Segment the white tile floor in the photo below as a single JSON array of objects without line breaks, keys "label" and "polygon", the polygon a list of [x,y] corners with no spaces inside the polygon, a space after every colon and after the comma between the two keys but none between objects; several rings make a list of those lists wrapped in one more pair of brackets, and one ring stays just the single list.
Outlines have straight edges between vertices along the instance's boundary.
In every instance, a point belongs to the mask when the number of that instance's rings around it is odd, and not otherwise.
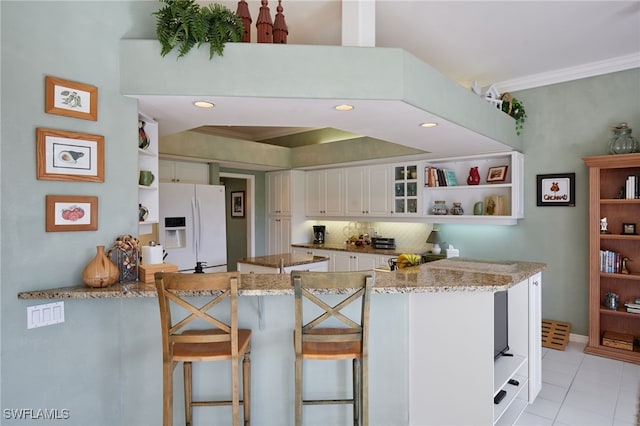
[{"label": "white tile floor", "polygon": [[618,361],[602,357],[585,354],[583,350],[585,345],[581,343],[570,342],[564,351],[543,348],[542,359],[542,389],[535,402],[529,405],[516,424],[520,426],[549,425],[571,425],[575,426],[596,425],[640,425],[640,365]]}]

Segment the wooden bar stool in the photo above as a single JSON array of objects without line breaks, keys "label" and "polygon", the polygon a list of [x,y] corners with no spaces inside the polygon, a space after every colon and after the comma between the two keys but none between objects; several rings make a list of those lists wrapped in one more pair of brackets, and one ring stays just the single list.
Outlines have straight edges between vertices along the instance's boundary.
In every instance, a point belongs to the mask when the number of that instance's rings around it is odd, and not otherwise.
[{"label": "wooden bar stool", "polygon": [[[244,409],[244,425],[250,425],[250,370],[251,330],[238,329],[237,310],[238,285],[241,275],[236,272],[228,272],[201,274],[164,273],[157,272],[155,278],[159,303],[162,334],[163,360],[163,426],[171,426],[173,422],[173,374],[175,367],[179,362],[183,362],[186,425],[192,425],[192,407],[197,406],[209,406],[232,405],[233,425],[238,426],[240,422],[240,404]],[[224,401],[192,401],[192,362],[222,361],[231,359],[232,399]],[[208,313],[210,309],[229,298],[228,309],[223,309],[229,316],[230,325]],[[210,298],[202,307],[197,307],[185,299],[183,291],[202,291],[202,296]],[[185,329],[184,327],[196,319],[203,320],[209,328],[203,329]],[[240,399],[239,378],[239,364],[242,358],[243,400]],[[172,315],[171,305],[187,310],[185,315]]]},{"label": "wooden bar stool", "polygon": [[[375,276],[373,271],[346,272],[325,272],[291,271],[291,277],[295,292],[295,327],[294,331],[295,367],[295,425],[302,426],[302,405],[325,404],[353,404],[354,425],[368,426],[368,331],[370,296]],[[312,400],[303,398],[303,360],[347,360],[352,359],[352,369],[353,393],[350,399],[334,399]],[[340,311],[358,300],[360,304],[360,318],[353,320]],[[304,300],[322,313],[309,321],[303,314]],[[339,302],[332,306],[324,300],[323,294],[337,293],[342,296]],[[317,327],[331,317],[338,321],[338,327]]]}]

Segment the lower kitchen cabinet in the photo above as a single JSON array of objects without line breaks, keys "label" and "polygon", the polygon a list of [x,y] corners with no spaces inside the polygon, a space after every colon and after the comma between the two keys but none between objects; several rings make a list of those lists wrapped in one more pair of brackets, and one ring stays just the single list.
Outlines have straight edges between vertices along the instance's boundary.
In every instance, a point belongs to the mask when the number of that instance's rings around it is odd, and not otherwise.
[{"label": "lower kitchen cabinet", "polygon": [[338,272],[343,271],[349,271],[372,270],[378,266],[380,256],[376,255],[360,254],[355,254],[352,252],[345,252],[335,251],[333,254],[333,261],[334,271]]},{"label": "lower kitchen cabinet", "polygon": [[[494,359],[494,329],[495,325],[494,292],[451,292],[417,293],[409,295],[409,340],[412,344],[409,359],[410,382],[409,423],[413,425],[475,424],[482,425],[513,424],[528,404],[533,402],[541,389],[541,273],[536,274],[508,289],[508,352],[512,356],[501,356]],[[502,391],[507,392],[499,403],[494,403],[494,399]]]},{"label": "lower kitchen cabinet", "polygon": [[291,217],[281,217],[273,216],[268,219],[267,240],[268,244],[267,251],[268,256],[281,253],[288,253],[291,249]]}]

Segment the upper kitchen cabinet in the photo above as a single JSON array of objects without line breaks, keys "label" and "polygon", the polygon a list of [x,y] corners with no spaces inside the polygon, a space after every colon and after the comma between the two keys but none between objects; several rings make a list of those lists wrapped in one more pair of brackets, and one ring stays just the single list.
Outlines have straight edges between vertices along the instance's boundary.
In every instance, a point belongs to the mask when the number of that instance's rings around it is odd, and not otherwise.
[{"label": "upper kitchen cabinet", "polygon": [[[391,209],[392,207],[391,215],[395,217],[416,217],[422,214],[421,208],[422,203],[420,190],[422,186],[422,177],[420,172],[419,174],[420,163],[415,162],[403,164],[396,164],[392,166],[392,178],[391,182],[393,193]],[[385,189],[389,186],[388,180]]]},{"label": "upper kitchen cabinet", "polygon": [[389,181],[390,167],[385,165],[369,166],[345,168],[345,215],[351,217],[381,217],[388,216],[391,212],[391,200],[389,188]]},{"label": "upper kitchen cabinet", "polygon": [[292,181],[291,171],[283,171],[281,172],[271,172],[266,174],[267,185],[268,215],[291,216],[291,179]]},{"label": "upper kitchen cabinet", "polygon": [[[138,167],[139,171],[138,175],[139,217],[139,234],[148,234],[153,232],[152,224],[159,222],[159,198],[157,177],[158,175],[158,123],[150,117],[140,113],[138,124]],[[147,177],[143,178],[143,172]],[[148,177],[150,173],[151,178]]]},{"label": "upper kitchen cabinet", "polygon": [[309,217],[339,217],[344,216],[344,194],[343,190],[344,182],[344,169],[331,169],[329,170],[321,170],[309,171],[305,173],[306,191],[305,197],[306,201],[306,215]]},{"label": "upper kitchen cabinet", "polygon": [[[436,223],[476,223],[513,225],[517,223],[517,219],[523,218],[523,155],[513,151],[503,153],[458,157],[426,161],[420,174],[424,175],[423,200],[423,216]],[[443,201],[449,211],[445,214],[435,214],[433,207],[436,201]],[[459,203],[464,214],[451,214],[454,203]],[[477,177],[474,182],[469,177],[477,167]]]},{"label": "upper kitchen cabinet", "polygon": [[175,161],[171,160],[159,160],[159,174],[161,182],[187,183],[198,184],[209,184],[209,168],[208,164],[199,162]]}]

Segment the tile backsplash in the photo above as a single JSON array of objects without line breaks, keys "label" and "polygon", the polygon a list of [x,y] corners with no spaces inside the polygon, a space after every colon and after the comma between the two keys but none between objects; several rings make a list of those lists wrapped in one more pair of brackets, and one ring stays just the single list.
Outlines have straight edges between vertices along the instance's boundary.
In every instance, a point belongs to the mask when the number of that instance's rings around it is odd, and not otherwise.
[{"label": "tile backsplash", "polygon": [[344,243],[350,235],[357,235],[368,233],[373,236],[377,235],[381,237],[395,237],[396,247],[402,247],[419,248],[430,247],[426,240],[432,228],[432,224],[428,223],[410,223],[350,221],[308,221],[309,230],[314,225],[325,225],[327,233],[325,237],[326,243],[333,244],[337,244]]}]

